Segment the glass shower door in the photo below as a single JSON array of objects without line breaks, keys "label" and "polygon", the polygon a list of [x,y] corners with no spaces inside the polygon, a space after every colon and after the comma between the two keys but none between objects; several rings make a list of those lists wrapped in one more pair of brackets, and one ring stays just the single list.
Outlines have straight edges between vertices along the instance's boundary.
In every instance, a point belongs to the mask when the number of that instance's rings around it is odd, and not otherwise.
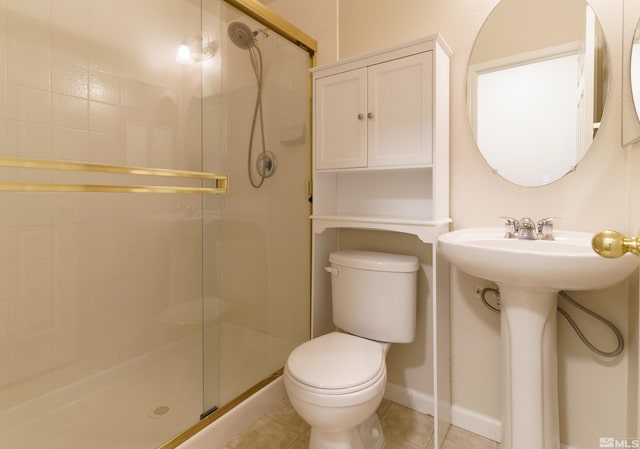
[{"label": "glass shower door", "polygon": [[217,206],[201,189],[213,182],[203,177],[202,106],[202,64],[178,64],[175,55],[182,41],[192,44],[195,54],[201,51],[201,3],[188,0],[59,1],[0,1],[0,447],[16,449],[152,449],[197,423],[202,412],[202,321],[207,274],[203,273],[205,236],[217,232],[208,226]]},{"label": "glass shower door", "polygon": [[[207,198],[216,214],[209,231],[205,230],[204,283],[215,305],[210,314],[216,324],[208,331],[204,346],[204,383],[205,409],[228,402],[283,367],[290,351],[310,336],[310,207],[307,189],[310,176],[310,93],[309,71],[311,60],[309,53],[220,0],[203,0],[203,30],[218,40],[219,61],[203,68],[203,126],[205,167],[210,162],[213,171],[229,173],[231,193],[224,197]],[[232,42],[228,32],[229,27],[251,30],[244,45]],[[266,168],[262,162],[263,151],[273,163]],[[268,176],[262,180],[261,171]]]}]

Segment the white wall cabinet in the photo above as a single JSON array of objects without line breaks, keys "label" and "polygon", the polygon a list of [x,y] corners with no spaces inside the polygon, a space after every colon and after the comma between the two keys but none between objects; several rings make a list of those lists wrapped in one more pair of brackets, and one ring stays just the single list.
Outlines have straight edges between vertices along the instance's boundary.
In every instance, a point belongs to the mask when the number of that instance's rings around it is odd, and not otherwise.
[{"label": "white wall cabinet", "polygon": [[413,234],[432,247],[432,255],[428,303],[432,308],[429,312],[427,355],[432,357],[433,389],[432,412],[435,418],[435,447],[440,448],[450,422],[449,330],[449,265],[436,249],[437,236],[449,229],[449,49],[440,36],[436,35],[396,47],[356,57],[313,69],[313,104],[314,142],[312,237],[312,337],[333,331],[330,279],[323,270],[330,253],[339,248],[339,229],[369,229]]},{"label": "white wall cabinet", "polygon": [[316,138],[315,165],[317,170],[356,168],[426,166],[432,162],[432,62],[432,52],[423,52],[357,69],[324,76],[318,76],[315,81],[316,99],[314,110]]},{"label": "white wall cabinet", "polygon": [[313,218],[314,232],[321,233],[325,228],[356,227],[414,233],[427,243],[433,243],[440,232],[447,231],[450,222],[449,211],[449,51],[439,35],[405,45],[313,69],[314,97],[314,123]]}]

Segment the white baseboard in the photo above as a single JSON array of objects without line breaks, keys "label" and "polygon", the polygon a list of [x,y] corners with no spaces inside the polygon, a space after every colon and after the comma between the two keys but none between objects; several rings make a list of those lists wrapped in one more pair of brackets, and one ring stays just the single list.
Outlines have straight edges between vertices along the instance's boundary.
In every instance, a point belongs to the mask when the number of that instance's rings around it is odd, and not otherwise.
[{"label": "white baseboard", "polygon": [[180,445],[177,449],[223,449],[228,443],[245,430],[254,422],[285,397],[285,391],[282,376],[281,376],[248,398],[211,424]]},{"label": "white baseboard", "polygon": [[481,414],[472,410],[456,405],[452,405],[451,410],[451,424],[497,442],[500,442],[501,438],[501,420],[487,415]]},{"label": "white baseboard", "polygon": [[[476,412],[459,406],[453,405],[451,408],[451,424],[474,433],[490,439],[499,442],[501,438],[500,428],[501,424],[500,420]],[[388,382],[385,393],[385,398],[404,406],[423,413],[434,415],[434,402],[432,396],[424,393],[409,389],[405,387],[390,383]]]},{"label": "white baseboard", "polygon": [[401,386],[391,383],[387,383],[384,397],[394,402],[422,413],[428,414],[433,416],[434,412],[434,401],[432,396],[424,393]]},{"label": "white baseboard", "polygon": [[[457,405],[452,405],[451,414],[451,424],[497,442],[501,442],[501,420],[496,418],[473,411]],[[561,449],[582,449],[572,446],[566,445],[561,443],[560,446]]]}]

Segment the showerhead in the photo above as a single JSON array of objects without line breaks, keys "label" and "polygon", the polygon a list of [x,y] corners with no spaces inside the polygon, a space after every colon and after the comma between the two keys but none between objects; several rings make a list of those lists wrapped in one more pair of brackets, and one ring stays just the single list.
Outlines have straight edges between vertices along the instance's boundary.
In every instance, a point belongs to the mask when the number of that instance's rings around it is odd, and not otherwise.
[{"label": "showerhead", "polygon": [[228,27],[228,34],[232,42],[238,47],[242,49],[248,49],[256,45],[256,33],[252,31],[249,26],[241,22],[231,22]]}]

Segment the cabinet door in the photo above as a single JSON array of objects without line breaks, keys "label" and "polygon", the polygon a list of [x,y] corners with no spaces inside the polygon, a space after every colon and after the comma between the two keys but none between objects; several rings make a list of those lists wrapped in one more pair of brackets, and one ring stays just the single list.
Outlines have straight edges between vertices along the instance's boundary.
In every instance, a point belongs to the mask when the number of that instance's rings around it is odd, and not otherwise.
[{"label": "cabinet door", "polygon": [[370,116],[368,120],[368,167],[423,165],[432,164],[432,106],[433,102],[432,85],[432,53],[430,51],[371,66],[368,69],[368,105]]},{"label": "cabinet door", "polygon": [[315,84],[315,109],[314,113],[315,157],[316,169],[358,168],[367,166],[367,116],[366,103],[367,99],[366,88],[366,68],[365,68],[316,79]]}]

